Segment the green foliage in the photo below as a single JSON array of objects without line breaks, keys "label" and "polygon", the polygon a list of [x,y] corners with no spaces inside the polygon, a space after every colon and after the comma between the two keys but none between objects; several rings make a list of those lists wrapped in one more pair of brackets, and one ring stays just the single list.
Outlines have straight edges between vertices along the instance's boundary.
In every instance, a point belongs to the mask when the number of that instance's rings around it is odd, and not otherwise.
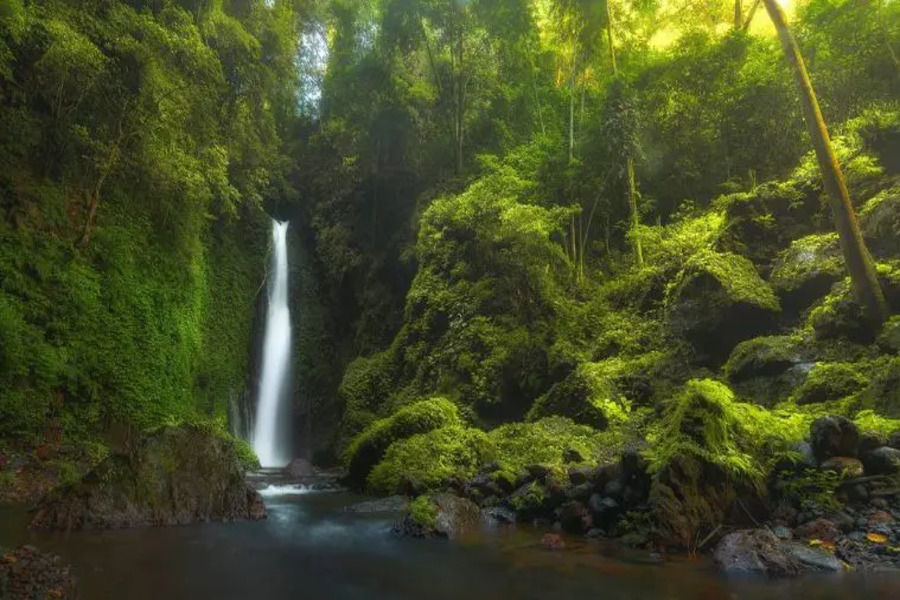
[{"label": "green foliage", "polygon": [[731,381],[739,381],[755,376],[774,376],[787,367],[800,361],[800,347],[803,340],[797,336],[764,336],[755,338],[742,342],[735,347],[723,368],[726,377]]},{"label": "green foliage", "polygon": [[809,235],[792,242],[790,247],[781,254],[769,278],[776,290],[789,292],[795,291],[805,283],[816,277],[827,277],[837,279],[843,278],[845,271],[836,233]]},{"label": "green foliage", "polygon": [[858,392],[867,385],[868,379],[860,370],[858,365],[847,363],[817,363],[809,372],[805,381],[793,394],[792,399],[796,404],[801,405],[839,400]]},{"label": "green foliage", "polygon": [[437,524],[437,509],[427,495],[419,495],[410,503],[409,510],[409,515],[414,522],[425,530],[433,530]]},{"label": "green foliage", "polygon": [[678,298],[684,289],[696,285],[702,285],[698,281],[708,278],[714,279],[725,293],[728,300],[735,303],[742,303],[776,312],[780,310],[780,304],[772,289],[759,275],[753,263],[745,257],[731,253],[701,252],[694,255],[686,264],[681,275],[672,286],[669,293],[670,301]]},{"label": "green foliage", "polygon": [[842,477],[840,473],[832,470],[812,469],[805,469],[801,475],[789,472],[781,473],[781,492],[783,496],[795,502],[804,509],[816,508],[820,509],[841,510],[842,506],[835,494]]},{"label": "green foliage", "polygon": [[373,467],[379,463],[393,444],[417,434],[425,433],[438,428],[460,424],[457,407],[450,401],[443,398],[436,397],[405,406],[389,417],[375,421],[353,440],[345,452],[344,460],[350,479],[359,484],[365,481]]},{"label": "green foliage", "polygon": [[438,490],[446,487],[455,480],[461,481],[473,476],[481,466],[495,459],[496,452],[490,439],[482,431],[455,425],[449,425],[397,441],[390,446],[383,459],[369,474],[367,484],[369,490],[380,494],[403,493],[409,489],[422,490]]},{"label": "green foliage", "polygon": [[652,471],[658,472],[673,461],[686,457],[697,459],[702,463],[714,465],[734,479],[760,484],[776,449],[782,448],[788,443],[801,440],[806,436],[812,418],[788,409],[772,411],[753,405],[737,402],[733,392],[725,385],[715,380],[690,380],[667,409],[661,421],[652,425],[648,434],[649,447],[647,453]]},{"label": "green foliage", "polygon": [[599,429],[604,429],[608,426],[617,427],[628,420],[633,402],[647,399],[634,397],[631,388],[638,378],[649,382],[655,366],[662,358],[662,353],[649,352],[634,359],[614,358],[592,363],[582,363],[563,381],[553,386],[533,404],[527,416],[528,420],[533,421],[553,415],[557,415],[569,418],[576,423],[590,426]]},{"label": "green foliage", "polygon": [[496,448],[502,470],[516,474],[529,465],[540,464],[559,467],[565,463],[565,454],[567,450],[574,450],[591,462],[597,462],[617,456],[625,447],[625,432],[620,428],[599,432],[587,426],[576,424],[566,417],[552,416],[530,423],[513,423],[502,426],[489,432],[488,437]]}]

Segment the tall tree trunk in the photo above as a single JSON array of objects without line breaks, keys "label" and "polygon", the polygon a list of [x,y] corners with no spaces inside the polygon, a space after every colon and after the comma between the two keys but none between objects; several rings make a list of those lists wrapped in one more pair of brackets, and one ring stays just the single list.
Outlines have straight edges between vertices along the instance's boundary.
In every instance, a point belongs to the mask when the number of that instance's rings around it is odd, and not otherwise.
[{"label": "tall tree trunk", "polygon": [[541,134],[545,136],[546,132],[543,115],[542,106],[538,92],[536,68],[530,52],[528,54],[531,68],[532,82],[532,86],[535,103],[537,109],[541,131]]},{"label": "tall tree trunk", "polygon": [[[629,209],[631,234],[636,264],[640,267],[644,264],[639,228],[640,220],[637,205],[637,197],[634,167],[634,162],[630,149],[626,149],[626,165],[627,197]],[[614,77],[618,77],[618,73],[614,41],[614,30],[610,4],[611,0],[606,0],[608,47]]]},{"label": "tall tree trunk", "polygon": [[571,163],[574,158],[574,135],[576,83],[577,61],[577,44],[573,42],[573,56],[570,83],[569,123],[569,141],[568,139],[569,162]]},{"label": "tall tree trunk", "polygon": [[742,0],[734,0],[734,30],[739,32],[742,28],[743,23],[742,4]]},{"label": "tall tree trunk", "polygon": [[825,188],[830,198],[835,225],[838,233],[845,262],[856,298],[863,306],[872,320],[881,323],[889,317],[889,309],[878,280],[873,261],[864,242],[840,167],[832,148],[826,125],[796,41],[788,26],[785,15],[776,0],[762,0],[776,28],[785,55],[793,73],[800,92],[800,98],[808,131],[813,143]]},{"label": "tall tree trunk", "polygon": [[747,31],[751,25],[757,11],[762,0],[754,0],[746,19],[743,24],[742,29],[745,33]]}]

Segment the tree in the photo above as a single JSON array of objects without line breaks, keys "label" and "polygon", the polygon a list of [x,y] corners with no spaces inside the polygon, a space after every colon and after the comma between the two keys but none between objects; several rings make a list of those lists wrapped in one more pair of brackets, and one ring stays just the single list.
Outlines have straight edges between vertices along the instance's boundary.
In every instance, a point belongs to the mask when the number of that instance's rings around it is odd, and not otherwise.
[{"label": "tree", "polygon": [[808,131],[813,144],[826,191],[830,197],[834,221],[839,235],[845,262],[856,298],[862,304],[870,318],[880,323],[889,318],[889,309],[877,278],[874,263],[862,237],[839,163],[833,150],[826,125],[797,43],[787,23],[785,15],[776,0],[763,0],[767,11],[775,26],[786,58],[794,75],[800,94],[800,99]]}]

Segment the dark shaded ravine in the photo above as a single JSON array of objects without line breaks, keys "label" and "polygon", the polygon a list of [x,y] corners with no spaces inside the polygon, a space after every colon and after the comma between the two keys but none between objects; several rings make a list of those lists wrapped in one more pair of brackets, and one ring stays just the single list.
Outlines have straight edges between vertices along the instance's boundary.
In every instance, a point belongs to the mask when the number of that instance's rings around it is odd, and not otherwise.
[{"label": "dark shaded ravine", "polygon": [[819,600],[853,597],[900,598],[900,577],[896,574],[854,574],[773,582],[762,580],[727,581],[716,575],[707,561],[673,560],[654,565],[645,551],[627,555],[605,546],[569,538],[567,550],[552,553],[539,545],[540,531],[524,527],[492,531],[477,539],[454,543],[395,538],[389,534],[392,516],[348,514],[342,508],[360,499],[350,494],[325,492],[267,497],[268,521],[134,530],[48,534],[29,532],[24,529],[25,512],[0,508],[0,544],[8,546],[28,543],[59,554],[74,566],[83,598],[176,599],[229,598],[441,599],[560,598],[737,600],[761,598]]}]

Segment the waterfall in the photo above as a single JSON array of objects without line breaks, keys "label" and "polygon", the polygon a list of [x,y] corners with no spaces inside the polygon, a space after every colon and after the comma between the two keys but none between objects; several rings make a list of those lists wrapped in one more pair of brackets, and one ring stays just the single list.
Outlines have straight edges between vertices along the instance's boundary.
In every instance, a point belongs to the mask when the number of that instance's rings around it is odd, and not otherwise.
[{"label": "waterfall", "polygon": [[262,467],[284,467],[290,461],[287,419],[289,415],[290,386],[291,328],[288,300],[288,271],[287,238],[288,222],[281,223],[273,220],[273,271],[274,279],[270,282],[262,358],[262,364],[256,418],[253,439],[253,445]]}]

